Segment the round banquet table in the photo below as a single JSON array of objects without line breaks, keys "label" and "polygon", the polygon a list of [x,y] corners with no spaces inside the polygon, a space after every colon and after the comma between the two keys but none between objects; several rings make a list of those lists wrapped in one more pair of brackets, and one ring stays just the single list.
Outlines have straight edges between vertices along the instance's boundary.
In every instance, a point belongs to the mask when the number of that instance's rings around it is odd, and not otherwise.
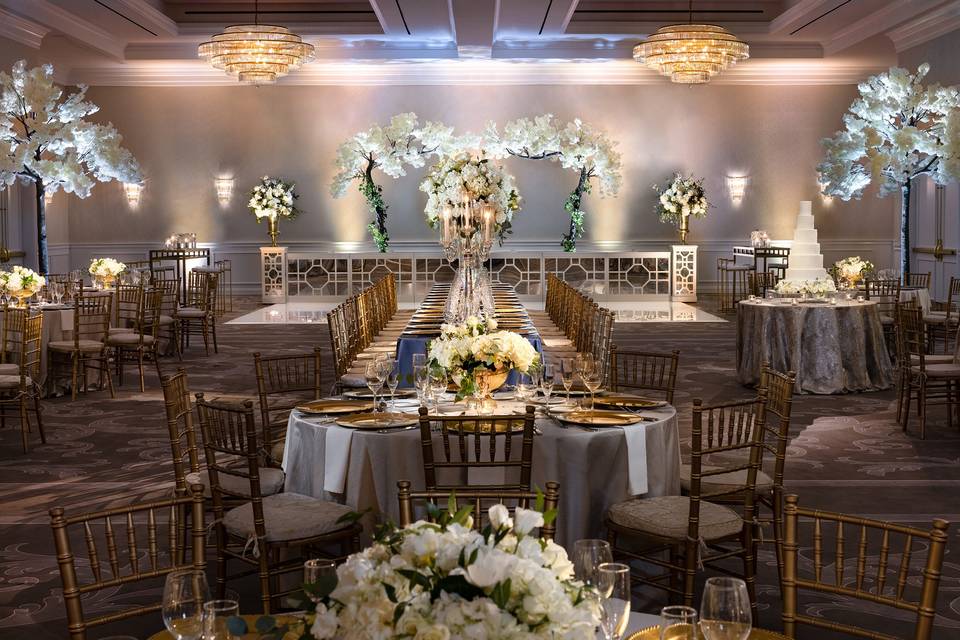
[{"label": "round banquet table", "polygon": [[[542,488],[548,480],[560,482],[560,500],[556,539],[564,547],[579,539],[600,536],[607,507],[633,496],[680,495],[680,454],[676,412],[672,406],[642,412],[655,421],[589,431],[576,427],[562,427],[551,418],[537,416],[532,465],[532,483]],[[423,467],[419,429],[395,430],[386,433],[342,428],[324,416],[308,416],[294,410],[289,417],[283,463],[286,474],[285,491],[342,502],[357,510],[371,509],[374,513],[398,522],[397,480],[411,480],[414,490],[423,490]],[[522,412],[522,404],[500,400],[497,413]],[[416,412],[415,401],[398,401],[398,410]]]},{"label": "round banquet table", "polygon": [[762,364],[767,361],[773,369],[780,371],[795,371],[797,375],[796,391],[817,394],[830,394],[881,390],[889,388],[893,381],[893,372],[876,303],[871,301],[841,300],[836,304],[807,302],[794,305],[785,299],[740,301],[737,319],[737,377],[742,384],[754,386],[759,382]]}]

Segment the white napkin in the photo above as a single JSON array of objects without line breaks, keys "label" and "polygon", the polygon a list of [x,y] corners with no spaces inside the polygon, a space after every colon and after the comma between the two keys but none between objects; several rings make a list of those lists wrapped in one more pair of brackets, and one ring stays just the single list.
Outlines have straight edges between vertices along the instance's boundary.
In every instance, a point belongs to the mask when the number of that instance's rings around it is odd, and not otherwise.
[{"label": "white napkin", "polygon": [[646,494],[648,490],[648,481],[646,447],[646,427],[644,422],[622,427],[627,448],[628,482],[629,493],[633,496]]},{"label": "white napkin", "polygon": [[335,424],[324,425],[325,437],[324,486],[325,491],[339,494],[344,492],[348,468],[350,447],[354,430],[342,427]]}]

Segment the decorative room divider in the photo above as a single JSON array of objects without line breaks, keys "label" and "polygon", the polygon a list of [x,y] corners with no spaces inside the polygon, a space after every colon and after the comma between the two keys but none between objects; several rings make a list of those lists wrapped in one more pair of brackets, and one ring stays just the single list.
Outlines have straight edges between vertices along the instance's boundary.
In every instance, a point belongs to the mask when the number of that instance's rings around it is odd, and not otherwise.
[{"label": "decorative room divider", "polygon": [[[635,299],[639,297],[653,300],[696,301],[696,281],[697,247],[693,245],[673,245],[669,251],[610,253],[518,252],[495,253],[485,264],[495,282],[509,284],[523,301],[543,300],[547,275],[553,273],[599,300]],[[393,273],[397,279],[399,299],[406,302],[419,302],[435,282],[449,282],[456,270],[438,253],[347,253],[341,254],[288,252],[287,247],[262,247],[261,251],[262,295],[264,303],[274,302],[341,299],[369,285],[388,273]]]}]

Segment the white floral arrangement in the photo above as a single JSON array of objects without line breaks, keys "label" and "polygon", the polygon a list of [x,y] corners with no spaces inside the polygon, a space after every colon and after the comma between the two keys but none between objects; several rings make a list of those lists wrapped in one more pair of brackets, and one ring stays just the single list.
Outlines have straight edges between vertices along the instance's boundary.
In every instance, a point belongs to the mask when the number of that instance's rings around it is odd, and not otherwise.
[{"label": "white floral arrangement", "polygon": [[12,294],[27,291],[32,295],[38,293],[46,283],[45,278],[32,270],[15,264],[10,271],[4,271],[0,272],[0,284],[6,292]]},{"label": "white floral arrangement", "polygon": [[845,283],[848,287],[853,287],[869,273],[874,271],[875,267],[873,263],[858,256],[851,256],[835,263],[832,272],[836,274],[836,279]]},{"label": "white floral arrangement", "polygon": [[686,216],[692,216],[698,218],[704,218],[710,205],[707,201],[703,187],[703,180],[691,177],[685,177],[676,172],[667,188],[661,191],[660,187],[654,184],[653,188],[659,193],[657,206],[655,210],[659,217],[661,222],[677,224]]},{"label": "white floral arrangement", "polygon": [[96,278],[115,278],[126,270],[126,265],[112,258],[98,258],[91,261],[88,272]]},{"label": "white floral arrangement", "polygon": [[252,189],[248,207],[259,223],[263,218],[282,218],[294,219],[300,212],[294,204],[299,195],[294,191],[295,183],[287,182],[279,178],[272,178],[268,176],[263,176],[260,182]]},{"label": "white floral arrangement", "polygon": [[496,372],[514,369],[526,374],[541,358],[530,342],[518,333],[507,331],[496,331],[497,325],[494,319],[483,320],[470,315],[465,323],[457,325],[442,324],[440,337],[430,342],[428,356],[431,365],[441,367],[461,387],[457,396],[462,397],[474,392],[475,372],[480,369]]},{"label": "white floral arrangement", "polygon": [[309,633],[318,640],[410,638],[419,640],[535,638],[577,640],[593,640],[599,619],[598,602],[591,589],[574,579],[573,566],[562,546],[535,536],[534,531],[555,519],[556,511],[542,512],[541,500],[534,510],[516,508],[513,519],[504,504],[489,508],[489,524],[481,531],[474,530],[470,506],[458,510],[453,495],[445,512],[430,504],[434,522],[419,521],[400,530],[389,525],[380,531],[373,545],[351,556],[337,570],[336,585],[318,602]]},{"label": "white floral arrangement", "polygon": [[520,199],[513,176],[485,157],[477,157],[465,152],[444,157],[434,165],[419,189],[428,195],[425,211],[427,223],[433,229],[439,227],[442,211],[447,207],[461,204],[465,198],[475,202],[481,202],[493,207],[497,233],[501,242],[510,233],[514,213],[520,209]]},{"label": "white floral arrangement", "polygon": [[822,297],[829,293],[836,292],[836,287],[832,279],[828,277],[811,280],[780,280],[775,287],[775,291],[779,294],[790,295],[805,295],[817,297]]}]

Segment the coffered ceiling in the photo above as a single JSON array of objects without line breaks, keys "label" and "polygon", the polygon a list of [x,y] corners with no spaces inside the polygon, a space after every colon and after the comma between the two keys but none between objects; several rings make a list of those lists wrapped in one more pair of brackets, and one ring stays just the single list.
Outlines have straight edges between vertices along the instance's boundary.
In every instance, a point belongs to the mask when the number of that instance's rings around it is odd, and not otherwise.
[{"label": "coffered ceiling", "polygon": [[[316,46],[317,61],[281,81],[292,84],[338,83],[577,82],[659,82],[663,80],[630,59],[633,45],[663,24],[689,20],[687,0],[374,0],[349,2],[333,0],[259,0],[257,21],[289,26]],[[97,84],[226,84],[235,82],[197,59],[196,45],[229,24],[254,21],[255,2],[239,0],[0,0],[0,35],[38,49],[38,58],[55,63],[61,80]],[[725,82],[850,82],[895,61],[895,52],[960,28],[960,0],[706,0],[693,2],[693,20],[723,25],[751,44],[751,59],[721,77]]]}]

